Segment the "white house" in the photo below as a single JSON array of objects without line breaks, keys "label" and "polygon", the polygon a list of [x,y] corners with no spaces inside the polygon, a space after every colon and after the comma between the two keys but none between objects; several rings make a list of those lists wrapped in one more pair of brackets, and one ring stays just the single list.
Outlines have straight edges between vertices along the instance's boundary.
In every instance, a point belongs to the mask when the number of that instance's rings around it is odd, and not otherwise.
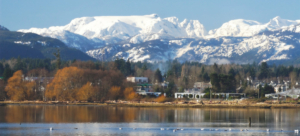
[{"label": "white house", "polygon": [[[286,85],[279,84],[275,86],[274,89],[275,93],[284,92],[285,92],[287,88]],[[281,88],[281,89],[280,90],[280,88]]]},{"label": "white house", "polygon": [[181,92],[183,93],[178,92],[176,93],[175,94],[175,98],[184,98],[184,97],[192,99],[201,99],[201,96],[202,98],[205,94],[206,93],[194,92]]},{"label": "white house", "polygon": [[211,88],[212,86],[210,82],[207,83],[203,82],[195,82],[194,84],[194,88],[196,88],[202,91],[203,90],[207,88]]},{"label": "white house", "polygon": [[184,97],[192,99],[201,99],[201,97],[202,97],[206,94],[201,91],[199,90],[201,89],[194,88],[192,89],[185,89],[184,92],[176,92],[175,94],[175,98],[184,98]]},{"label": "white house", "polygon": [[129,82],[138,83],[148,83],[148,78],[146,77],[127,77],[127,81]]}]

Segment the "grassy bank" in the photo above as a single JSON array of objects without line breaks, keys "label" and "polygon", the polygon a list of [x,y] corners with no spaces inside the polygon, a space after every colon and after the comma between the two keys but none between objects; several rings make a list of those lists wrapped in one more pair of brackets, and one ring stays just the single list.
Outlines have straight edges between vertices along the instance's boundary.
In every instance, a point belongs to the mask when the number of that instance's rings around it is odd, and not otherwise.
[{"label": "grassy bank", "polygon": [[103,103],[99,103],[79,102],[52,102],[32,101],[0,101],[0,106],[11,105],[83,105],[104,106],[111,106],[132,107],[169,107],[174,108],[178,107],[183,108],[300,108],[300,104],[296,103],[284,103],[280,104],[278,103],[262,102],[258,102],[258,103],[246,101],[242,102],[230,101],[204,101],[196,103],[197,102],[168,102],[164,103],[150,102],[127,102],[123,101],[116,103],[109,102]]}]

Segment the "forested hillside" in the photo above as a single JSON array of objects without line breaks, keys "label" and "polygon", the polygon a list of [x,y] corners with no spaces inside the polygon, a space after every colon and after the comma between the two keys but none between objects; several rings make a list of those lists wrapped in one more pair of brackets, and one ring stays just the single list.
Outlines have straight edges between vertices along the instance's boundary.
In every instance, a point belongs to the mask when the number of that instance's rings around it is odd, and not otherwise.
[{"label": "forested hillside", "polygon": [[95,60],[79,50],[67,47],[64,43],[59,40],[48,37],[44,37],[36,34],[30,33],[12,32],[14,31],[4,30],[0,30],[0,59],[7,59],[20,57],[23,58],[38,58],[42,59],[45,58],[54,59],[53,53],[58,51],[56,50],[59,49],[60,51],[62,61],[63,60],[71,60],[75,59],[87,61],[85,60]]}]

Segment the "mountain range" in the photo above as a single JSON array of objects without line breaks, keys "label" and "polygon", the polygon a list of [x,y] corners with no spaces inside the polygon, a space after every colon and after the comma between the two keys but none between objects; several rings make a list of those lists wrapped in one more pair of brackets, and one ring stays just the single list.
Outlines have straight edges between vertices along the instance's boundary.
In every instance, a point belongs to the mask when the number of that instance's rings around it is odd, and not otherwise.
[{"label": "mountain range", "polygon": [[197,20],[189,20],[185,19],[182,21],[175,17],[161,18],[155,14],[140,16],[106,16],[84,17],[74,19],[68,24],[64,26],[54,26],[47,28],[34,28],[18,30],[19,32],[28,33],[35,33],[39,35],[58,39],[70,47],[78,49],[92,57],[99,60],[112,60],[118,58],[129,59],[133,61],[147,61],[151,62],[177,59],[180,61],[195,61],[208,64],[217,63],[244,63],[261,62],[265,61],[277,63],[296,63],[299,59],[298,53],[299,47],[300,20],[292,20],[282,19],[277,16],[266,23],[262,23],[252,20],[237,19],[226,22],[219,28],[207,31],[204,26]]},{"label": "mountain range", "polygon": [[60,40],[48,37],[44,37],[33,33],[26,33],[9,31],[8,29],[2,26],[0,26],[0,59],[7,59],[20,57],[23,58],[49,58],[53,59],[55,58],[53,54],[55,51],[56,53],[58,48],[59,49],[61,58],[63,60],[72,60],[76,59],[81,60],[96,60],[89,56],[85,53],[77,49],[71,48],[67,46],[62,42]]}]

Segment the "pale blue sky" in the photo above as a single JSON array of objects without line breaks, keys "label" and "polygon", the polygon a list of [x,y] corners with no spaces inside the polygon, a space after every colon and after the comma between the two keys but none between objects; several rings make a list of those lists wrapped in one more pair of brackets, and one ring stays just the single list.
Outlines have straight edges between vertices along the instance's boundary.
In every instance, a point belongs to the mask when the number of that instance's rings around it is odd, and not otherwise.
[{"label": "pale blue sky", "polygon": [[0,0],[0,24],[11,30],[26,29],[33,27],[43,28],[44,27],[66,25],[74,18],[86,16],[98,16],[121,15],[142,15],[156,13],[162,18],[167,17],[174,16],[178,17],[181,22],[184,19],[198,19],[205,27],[208,30],[220,27],[224,23],[233,19],[245,19],[254,20],[265,23],[276,16],[280,16],[282,18],[294,20],[296,19],[300,19],[300,0],[104,0],[26,0]]}]

